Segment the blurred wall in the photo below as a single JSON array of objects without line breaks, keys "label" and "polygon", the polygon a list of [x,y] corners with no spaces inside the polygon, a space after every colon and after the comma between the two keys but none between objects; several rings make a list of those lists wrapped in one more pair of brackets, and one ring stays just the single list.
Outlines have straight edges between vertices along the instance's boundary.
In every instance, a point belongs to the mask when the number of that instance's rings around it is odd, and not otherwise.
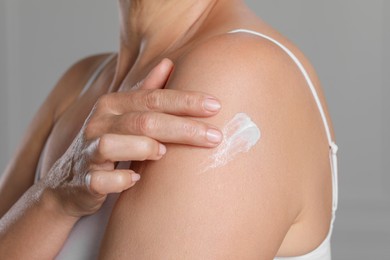
[{"label": "blurred wall", "polygon": [[8,153],[9,151],[7,139],[8,138],[7,133],[7,86],[7,77],[6,79],[7,72],[6,65],[7,67],[6,58],[6,54],[7,50],[6,45],[6,36],[5,38],[6,30],[6,19],[5,2],[0,0],[0,175],[8,159],[9,155]]},{"label": "blurred wall", "polygon": [[85,56],[96,53],[115,50],[117,46],[117,27],[118,22],[116,6],[116,1],[93,0],[83,1],[70,0],[64,1],[37,0],[32,1],[10,0],[0,0],[3,8],[0,9],[1,19],[5,19],[5,23],[1,23],[0,29],[1,41],[0,54],[4,54],[0,62],[5,67],[6,77],[1,79],[2,88],[9,93],[1,97],[1,102],[6,99],[9,101],[7,107],[9,112],[6,116],[7,124],[1,127],[1,133],[6,130],[8,142],[7,154],[14,150],[26,128],[29,121],[50,90],[62,74],[72,63]]},{"label": "blurred wall", "polygon": [[[390,153],[390,115],[390,75],[390,2],[385,0],[330,0],[326,1],[304,0],[287,1],[283,0],[262,1],[248,0],[248,4],[263,18],[292,40],[305,52],[316,68],[321,79],[335,126],[337,142],[339,146],[339,175],[340,200],[333,240],[333,259],[389,259],[390,255]],[[10,0],[0,0],[0,170],[5,167],[33,115],[61,74],[74,62],[80,58],[95,53],[116,50],[118,39],[116,1],[92,0],[78,1],[74,0],[62,1],[38,0],[32,1]]]}]

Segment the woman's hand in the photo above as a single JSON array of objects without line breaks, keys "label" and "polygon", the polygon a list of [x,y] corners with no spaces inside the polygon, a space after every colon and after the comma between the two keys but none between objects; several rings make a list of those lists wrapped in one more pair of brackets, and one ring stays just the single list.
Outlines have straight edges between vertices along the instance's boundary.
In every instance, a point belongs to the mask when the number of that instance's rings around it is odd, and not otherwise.
[{"label": "woman's hand", "polygon": [[75,217],[79,217],[95,213],[101,206],[109,193],[119,193],[131,187],[140,179],[139,175],[128,169],[115,169],[116,162],[129,161],[160,160],[166,151],[166,147],[161,143],[177,143],[209,147],[215,147],[221,141],[222,135],[214,126],[179,116],[192,116],[203,117],[215,115],[220,107],[219,103],[214,97],[201,93],[158,89],[164,87],[174,64],[166,59],[153,69],[145,79],[129,91],[112,93],[102,96],[97,102],[76,138],[65,153],[54,165],[48,174],[41,180],[67,215]]}]

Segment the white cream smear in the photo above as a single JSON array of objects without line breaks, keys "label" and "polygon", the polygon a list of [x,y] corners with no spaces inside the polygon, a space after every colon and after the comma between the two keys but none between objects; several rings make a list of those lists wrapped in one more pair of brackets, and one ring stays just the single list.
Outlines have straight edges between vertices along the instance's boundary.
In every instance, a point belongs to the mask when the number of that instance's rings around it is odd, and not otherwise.
[{"label": "white cream smear", "polygon": [[259,140],[261,136],[260,130],[247,114],[243,113],[239,113],[234,116],[234,118],[225,125],[222,131],[223,135],[223,139],[221,143],[217,148],[217,149],[208,159],[204,164],[206,165],[203,171],[204,172],[210,169],[214,169],[226,165],[229,161],[233,160],[235,156],[239,154],[244,152],[248,152]]}]

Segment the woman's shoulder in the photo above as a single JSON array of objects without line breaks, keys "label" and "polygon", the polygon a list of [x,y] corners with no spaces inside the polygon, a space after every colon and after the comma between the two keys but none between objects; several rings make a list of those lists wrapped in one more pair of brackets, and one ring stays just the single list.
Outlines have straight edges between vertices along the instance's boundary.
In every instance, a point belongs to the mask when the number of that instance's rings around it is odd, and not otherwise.
[{"label": "woman's shoulder", "polygon": [[[227,100],[236,100],[238,94],[248,100],[263,100],[270,108],[281,105],[277,102],[267,102],[271,99],[275,101],[283,99],[303,99],[313,98],[307,95],[307,82],[293,59],[279,46],[266,38],[242,31],[233,33],[223,33],[210,38],[195,46],[175,61],[175,68],[170,81],[181,81],[186,82],[190,79],[196,78],[200,85],[194,86],[190,84],[174,84],[183,89],[193,87],[197,90],[204,91],[218,96],[225,95]],[[313,68],[301,51],[280,35],[280,41],[291,49],[307,70],[315,85],[320,86],[317,76]]]},{"label": "woman's shoulder", "polygon": [[88,56],[80,59],[73,63],[63,74],[57,82],[48,97],[47,102],[51,103],[54,110],[54,118],[58,118],[74,100],[82,91],[89,80],[98,68],[112,53],[102,53]]},{"label": "woman's shoulder", "polygon": [[[246,113],[259,127],[261,131],[261,150],[247,154],[247,157],[262,158],[262,160],[253,160],[254,168],[259,168],[265,165],[274,168],[280,178],[293,187],[297,187],[303,176],[300,168],[306,159],[304,149],[314,142],[314,136],[309,134],[311,126],[302,122],[302,118],[310,119],[319,117],[314,109],[308,109],[308,104],[313,105],[312,98],[308,93],[307,83],[294,62],[281,48],[268,40],[248,33],[223,33],[209,39],[193,48],[175,62],[175,69],[168,83],[168,88],[197,91],[203,91],[219,98],[222,104],[222,108],[217,117],[202,119],[221,128],[238,113]],[[295,200],[291,200],[290,209],[294,209],[292,215],[298,214],[301,205],[296,196]],[[261,177],[270,180],[276,178],[274,174],[265,174]],[[269,157],[273,154],[278,154],[278,160]],[[295,161],[294,165],[290,164],[290,160]],[[283,172],[284,167],[290,170]],[[268,154],[260,154],[268,150]],[[276,164],[271,166],[272,162]]]},{"label": "woman's shoulder", "polygon": [[82,88],[86,82],[104,60],[113,54],[111,53],[104,53],[100,54],[97,54],[84,57],[76,61],[71,65],[69,67],[63,74],[58,81],[55,87],[59,89],[64,88],[70,89],[71,88],[77,89],[78,88]]},{"label": "woman's shoulder", "polygon": [[[277,117],[285,126],[297,129],[304,127],[308,130],[313,126],[290,121],[294,114],[315,124],[321,134],[324,127],[317,106],[309,86],[308,79],[312,82],[327,115],[327,120],[331,122],[327,110],[326,102],[320,81],[314,68],[301,50],[285,37],[274,30],[267,28],[263,30],[254,28],[254,30],[237,30],[221,33],[198,44],[175,62],[175,70],[172,75],[169,83],[180,89],[203,91],[221,98],[225,103],[233,108],[239,109],[238,104],[244,102],[251,103],[255,113],[264,117],[269,117],[268,111],[286,111],[286,117],[281,117],[282,113]],[[303,74],[307,73],[307,77]]]},{"label": "woman's shoulder", "polygon": [[208,38],[197,44],[196,44],[177,60],[176,65],[189,69],[206,68],[212,70],[213,73],[220,73],[224,75],[230,70],[240,72],[231,75],[231,77],[238,74],[241,79],[254,73],[259,77],[272,77],[275,73],[281,75],[284,73],[295,72],[291,77],[301,77],[301,73],[297,70],[297,66],[288,54],[278,45],[275,42],[281,43],[294,53],[313,77],[316,77],[314,70],[305,55],[292,43],[287,39],[275,31],[263,33],[259,30],[243,30],[239,29],[220,33]]},{"label": "woman's shoulder", "polygon": [[[302,248],[313,248],[326,236],[328,225],[329,199],[325,204],[323,197],[329,197],[329,189],[320,189],[326,183],[328,188],[330,182],[329,165],[324,163],[328,158],[328,145],[320,115],[307,81],[294,59],[280,46],[270,39],[275,39],[289,50],[303,66],[314,85],[322,104],[326,104],[317,75],[310,63],[298,48],[279,34],[271,34],[271,38],[264,37],[241,31],[241,32],[221,34],[206,41],[190,51],[177,62],[171,81],[172,88],[202,91],[212,94],[221,100],[222,108],[218,116],[204,120],[221,127],[238,112],[246,112],[261,129],[261,139],[258,152],[252,151],[247,157],[253,159],[252,169],[263,169],[258,183],[267,183],[262,189],[268,189],[269,193],[261,195],[271,200],[270,196],[280,197],[279,202],[287,203],[289,211],[283,213],[290,216],[289,220],[296,224],[302,224],[305,228],[313,224],[319,228],[305,233],[317,239],[302,246]],[[308,204],[317,205],[307,212],[302,213]],[[280,186],[270,189],[276,179]],[[282,190],[286,198],[277,193]],[[325,105],[324,109],[330,122],[327,110]],[[314,192],[313,187],[318,187]]]}]

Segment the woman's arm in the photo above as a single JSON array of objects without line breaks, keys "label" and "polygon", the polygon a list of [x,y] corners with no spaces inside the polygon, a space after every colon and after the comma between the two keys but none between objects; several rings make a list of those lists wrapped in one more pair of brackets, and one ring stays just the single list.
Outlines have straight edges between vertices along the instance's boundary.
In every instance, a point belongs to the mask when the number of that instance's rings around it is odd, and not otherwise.
[{"label": "woman's arm", "polygon": [[318,118],[317,110],[306,107],[312,100],[305,81],[291,59],[275,46],[268,42],[251,36],[239,35],[225,35],[216,38],[198,47],[176,63],[176,68],[167,88],[206,91],[219,97],[222,103],[222,111],[216,116],[202,120],[222,128],[238,113],[245,112],[261,130],[261,138],[250,151],[239,154],[223,167],[206,169],[213,161],[213,154],[220,148],[208,149],[168,144],[166,157],[159,161],[142,164],[141,171],[142,178],[135,188],[121,194],[110,220],[100,252],[102,259],[272,259],[276,254],[288,230],[302,209],[303,201],[302,191],[304,183],[301,169],[305,164],[305,155],[310,152],[309,147],[322,131],[318,123],[318,128],[310,128],[311,124],[307,119]]},{"label": "woman's arm", "polygon": [[40,155],[47,138],[55,121],[68,106],[78,95],[98,64],[107,55],[99,55],[86,58],[79,61],[69,68],[65,74],[61,78],[38,110],[27,130],[17,151],[2,174],[0,180],[0,218],[4,215],[19,198],[33,185],[35,173]]},{"label": "woman's arm", "polygon": [[[121,161],[131,161],[158,160],[162,158],[165,153],[165,147],[161,145],[160,140],[165,140],[172,143],[182,143],[210,147],[215,147],[217,143],[208,141],[203,133],[211,126],[189,119],[183,118],[177,115],[208,117],[217,113],[218,109],[209,110],[203,103],[213,97],[202,93],[158,89],[164,87],[173,67],[172,62],[165,59],[156,66],[138,86],[138,89],[126,92],[108,94],[101,96],[95,105],[80,131],[67,150],[56,162],[47,174],[37,183],[32,186],[23,195],[0,220],[0,255],[10,259],[53,259],[59,251],[73,226],[80,217],[93,214],[101,207],[109,193],[119,193],[133,186],[139,179],[139,175],[128,169],[115,169],[115,163]],[[154,131],[153,138],[145,135],[139,134],[143,128],[139,122],[146,118],[153,118],[158,124],[149,129]],[[188,125],[200,130],[198,135],[189,137],[186,132],[173,133],[170,129],[175,128],[175,125]],[[173,100],[179,101],[174,104]]]},{"label": "woman's arm", "polygon": [[63,210],[61,205],[50,190],[46,189],[42,183],[37,183],[26,191],[23,195],[3,217],[0,221],[0,250],[2,259],[54,259],[62,246],[74,224],[77,222],[78,218],[67,215]]},{"label": "woman's arm", "polygon": [[16,153],[1,176],[0,185],[0,254],[3,259],[53,259],[61,248],[75,222],[79,219],[64,213],[63,208],[53,194],[42,181],[34,184],[34,179],[39,157],[48,136],[54,123],[79,94],[87,81],[101,61],[108,55],[104,54],[85,58],[72,65],[64,74],[44,101],[30,124]]},{"label": "woman's arm", "polygon": [[66,215],[58,201],[42,182],[34,183],[35,172],[42,149],[55,121],[78,95],[98,64],[107,55],[96,55],[81,60],[70,67],[57,83],[37,112],[29,126],[19,148],[3,174],[1,175],[0,188],[0,254],[3,259],[53,259],[60,249],[74,224],[78,218]]}]

